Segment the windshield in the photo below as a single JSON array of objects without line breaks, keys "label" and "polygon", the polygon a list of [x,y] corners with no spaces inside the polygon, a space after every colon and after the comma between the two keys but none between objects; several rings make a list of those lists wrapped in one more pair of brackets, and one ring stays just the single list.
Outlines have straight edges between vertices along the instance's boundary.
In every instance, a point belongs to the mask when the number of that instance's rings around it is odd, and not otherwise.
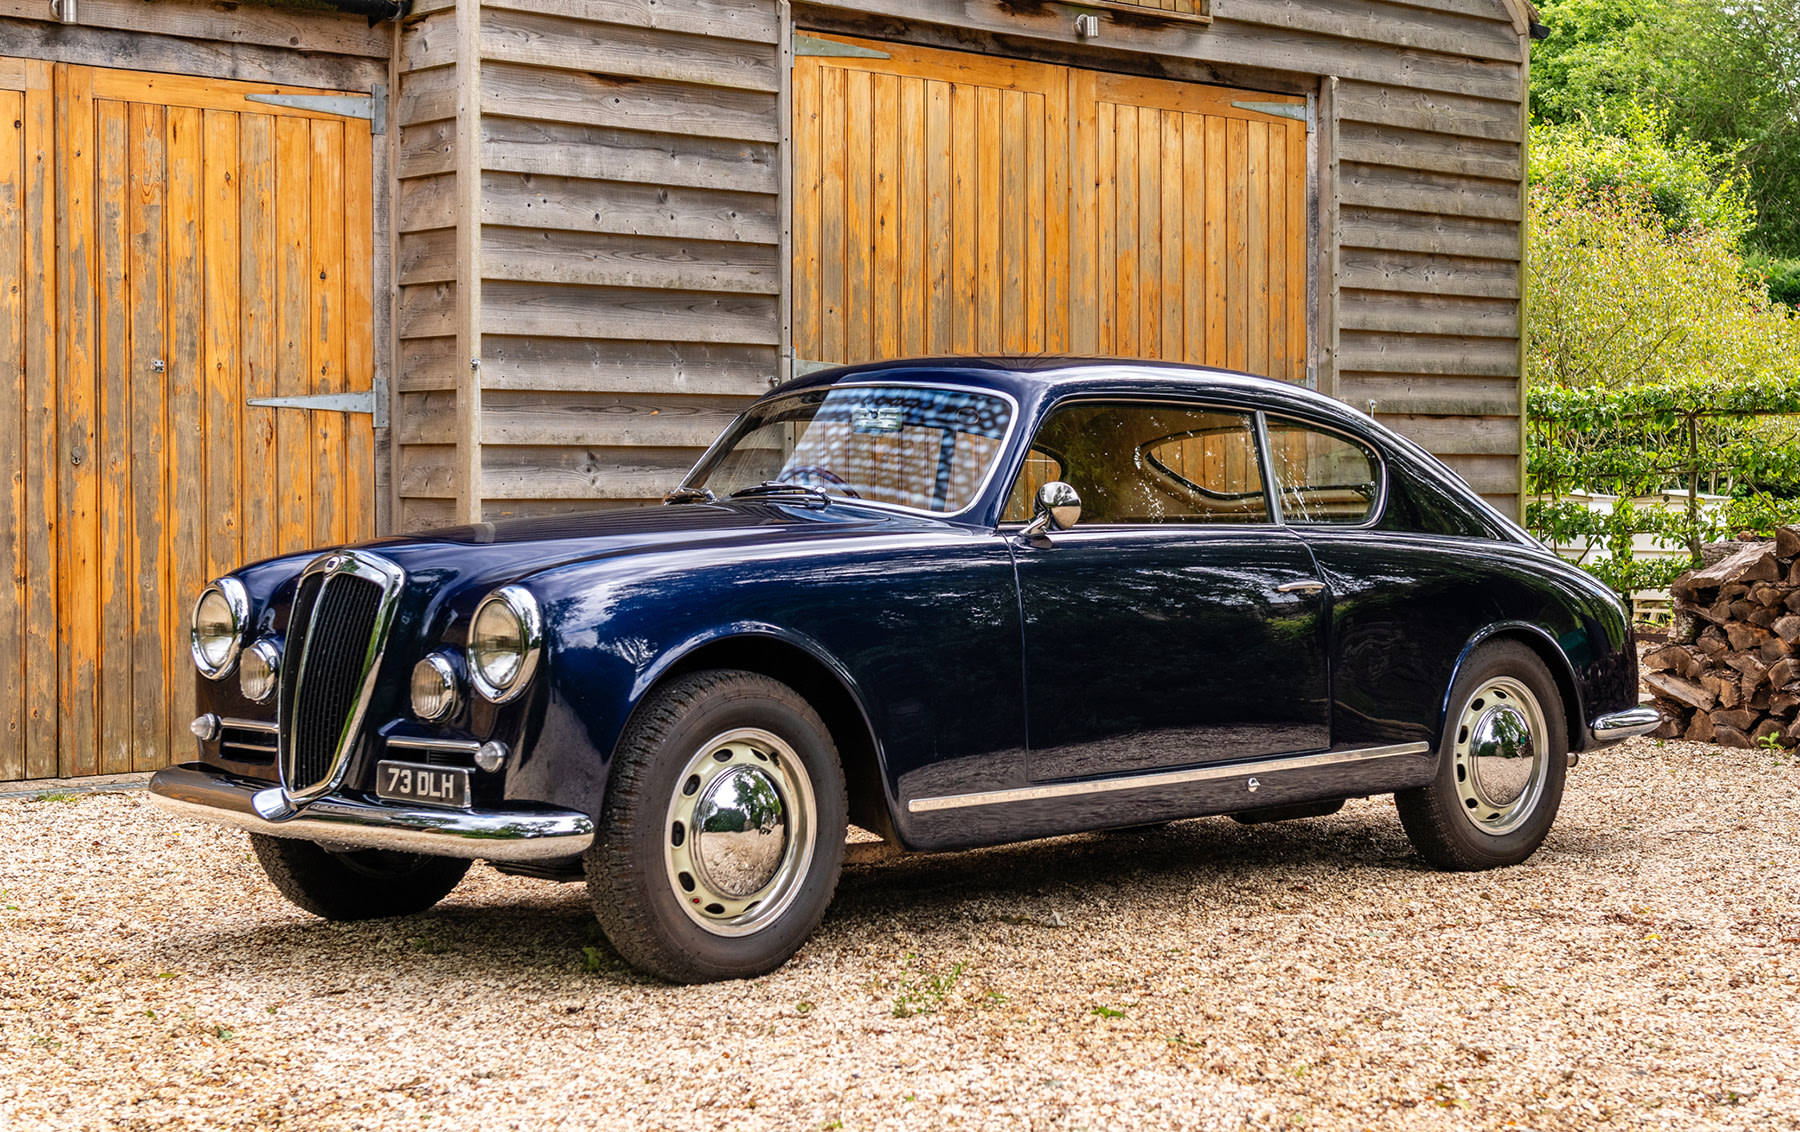
[{"label": "windshield", "polygon": [[996,395],[931,387],[839,386],[794,393],[756,406],[734,423],[721,445],[690,474],[684,486],[725,496],[771,484],[788,484],[838,497],[890,504],[935,513],[957,513],[973,503],[997,459],[1014,412],[1008,401]]}]

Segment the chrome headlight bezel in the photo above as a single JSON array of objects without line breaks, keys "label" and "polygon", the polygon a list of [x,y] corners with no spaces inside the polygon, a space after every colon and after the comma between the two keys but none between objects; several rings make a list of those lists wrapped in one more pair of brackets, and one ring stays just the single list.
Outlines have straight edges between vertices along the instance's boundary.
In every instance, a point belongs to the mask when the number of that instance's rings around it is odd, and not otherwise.
[{"label": "chrome headlight bezel", "polygon": [[[276,639],[265,637],[258,640],[242,653],[239,665],[239,688],[244,697],[252,702],[265,703],[274,697],[279,685],[282,651]],[[267,679],[266,687],[258,694],[251,684],[253,679]]]},{"label": "chrome headlight bezel", "polygon": [[[439,722],[451,716],[459,709],[462,699],[459,675],[449,656],[441,652],[434,652],[415,663],[409,682],[409,706],[416,717],[425,722]],[[428,678],[434,676],[437,681],[436,689],[443,698],[434,712],[420,706],[420,689],[422,676]]]},{"label": "chrome headlight bezel", "polygon": [[[471,619],[468,640],[464,651],[471,684],[484,699],[496,704],[503,704],[517,697],[530,685],[539,657],[543,640],[543,624],[539,606],[530,592],[517,585],[506,585],[488,594],[477,607]],[[516,638],[516,646],[509,651],[518,659],[512,673],[503,682],[495,679],[477,656],[476,633],[486,614],[499,615],[503,612],[512,618],[516,632],[507,634]]]},{"label": "chrome headlight bezel", "polygon": [[[196,599],[190,614],[190,652],[195,665],[201,674],[214,681],[222,680],[234,671],[243,648],[249,627],[250,604],[247,592],[241,582],[231,577],[222,577],[209,583]],[[201,609],[211,595],[217,595],[224,601],[231,618],[228,649],[223,658],[215,662],[203,647],[200,625]]]}]

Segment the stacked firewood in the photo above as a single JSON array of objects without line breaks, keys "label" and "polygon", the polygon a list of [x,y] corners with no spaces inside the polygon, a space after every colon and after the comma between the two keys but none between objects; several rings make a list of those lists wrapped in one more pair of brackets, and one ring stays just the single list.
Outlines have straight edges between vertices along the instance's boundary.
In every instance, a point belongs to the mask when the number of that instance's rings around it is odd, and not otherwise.
[{"label": "stacked firewood", "polygon": [[1800,528],[1777,528],[1774,540],[1733,543],[1705,567],[1682,574],[1670,587],[1674,608],[1669,642],[1643,655],[1643,683],[1655,697],[1665,721],[1654,735],[1749,749],[1776,741],[1787,747],[1800,743],[1800,550]]}]

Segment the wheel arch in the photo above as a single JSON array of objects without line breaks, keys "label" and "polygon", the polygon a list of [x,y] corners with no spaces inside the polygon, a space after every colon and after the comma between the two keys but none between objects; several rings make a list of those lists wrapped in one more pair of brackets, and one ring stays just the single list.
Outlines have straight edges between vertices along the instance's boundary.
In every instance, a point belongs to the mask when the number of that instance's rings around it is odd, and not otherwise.
[{"label": "wheel arch", "polygon": [[1438,732],[1441,744],[1444,730],[1449,724],[1450,696],[1469,658],[1483,645],[1500,640],[1516,641],[1533,651],[1549,671],[1563,701],[1569,751],[1580,751],[1586,744],[1587,730],[1583,702],[1572,664],[1555,639],[1541,627],[1529,622],[1509,621],[1488,625],[1472,636],[1458,656],[1440,702]]},{"label": "wheel arch", "polygon": [[740,627],[689,643],[671,653],[662,664],[646,674],[633,696],[633,705],[641,705],[657,688],[686,674],[709,669],[733,669],[761,674],[793,687],[818,712],[838,750],[846,786],[850,822],[897,844],[878,741],[863,702],[849,676],[819,650],[768,627]]}]

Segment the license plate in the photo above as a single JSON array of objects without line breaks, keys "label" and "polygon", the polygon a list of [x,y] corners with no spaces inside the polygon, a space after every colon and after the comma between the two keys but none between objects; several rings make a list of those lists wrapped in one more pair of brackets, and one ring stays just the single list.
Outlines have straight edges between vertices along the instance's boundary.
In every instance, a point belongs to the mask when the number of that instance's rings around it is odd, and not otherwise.
[{"label": "license plate", "polygon": [[470,799],[468,770],[382,760],[377,767],[377,796],[385,800],[402,801],[457,808],[468,808]]}]

